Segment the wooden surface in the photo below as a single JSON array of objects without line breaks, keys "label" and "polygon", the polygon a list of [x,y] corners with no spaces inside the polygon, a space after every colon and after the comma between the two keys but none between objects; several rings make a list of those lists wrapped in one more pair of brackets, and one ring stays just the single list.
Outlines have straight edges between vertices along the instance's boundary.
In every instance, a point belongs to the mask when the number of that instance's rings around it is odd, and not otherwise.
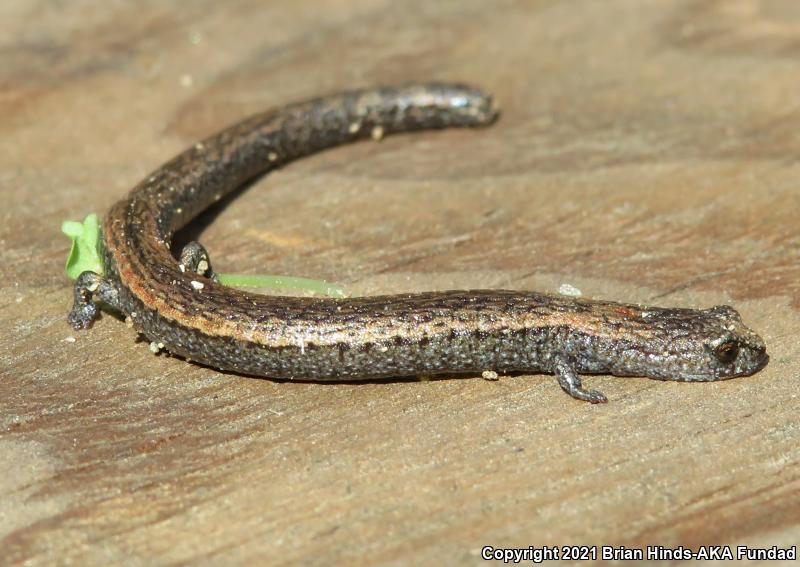
[{"label": "wooden surface", "polygon": [[[696,546],[708,544],[793,545],[800,541],[800,357],[800,5],[793,0],[424,1],[357,0],[193,3],[5,0],[0,8],[0,255],[0,561],[12,564],[275,564],[481,564],[480,547],[578,544]],[[297,274],[340,282],[359,293],[494,286],[555,292],[565,282],[591,297],[674,306],[734,305],[767,342],[772,363],[755,377],[698,385],[606,377],[585,380],[608,395],[609,404],[597,407],[571,400],[548,375],[335,385],[283,383],[224,374],[151,352],[123,323],[107,315],[88,332],[74,333],[65,322],[72,292],[62,270],[68,244],[58,231],[61,221],[104,211],[147,173],[193,141],[253,111],[345,88],[434,79],[470,81],[496,94],[505,113],[490,130],[429,133],[342,148],[296,163],[263,179],[224,209],[200,236],[221,271]]]}]

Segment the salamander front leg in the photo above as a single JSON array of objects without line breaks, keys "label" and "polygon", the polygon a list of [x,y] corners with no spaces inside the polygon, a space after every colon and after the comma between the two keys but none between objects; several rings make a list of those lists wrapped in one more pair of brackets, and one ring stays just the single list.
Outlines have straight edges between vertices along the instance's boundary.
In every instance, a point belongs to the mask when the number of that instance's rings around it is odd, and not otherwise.
[{"label": "salamander front leg", "polygon": [[180,267],[182,271],[188,270],[210,279],[215,282],[219,281],[218,275],[213,271],[207,250],[198,242],[192,241],[183,248],[180,255]]},{"label": "salamander front leg", "polygon": [[555,374],[562,389],[567,393],[574,398],[592,403],[603,403],[607,402],[607,398],[600,392],[595,390],[587,390],[582,387],[582,383],[573,363],[569,359],[566,355],[558,355],[555,362],[554,369]]},{"label": "salamander front leg", "polygon": [[79,330],[88,328],[97,317],[99,311],[96,300],[103,302],[113,309],[121,311],[118,298],[118,290],[106,279],[94,272],[86,271],[80,274],[74,285],[74,303],[67,320],[74,329]]}]

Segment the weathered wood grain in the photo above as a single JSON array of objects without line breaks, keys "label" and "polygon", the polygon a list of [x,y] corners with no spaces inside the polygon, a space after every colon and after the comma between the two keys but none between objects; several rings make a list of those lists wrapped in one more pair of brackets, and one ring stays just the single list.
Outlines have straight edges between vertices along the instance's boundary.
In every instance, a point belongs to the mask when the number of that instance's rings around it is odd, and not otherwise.
[{"label": "weathered wood grain", "polygon": [[[706,544],[795,545],[800,537],[800,398],[800,134],[800,8],[792,0],[422,1],[363,0],[103,3],[7,0],[0,9],[0,324],[0,564],[270,563],[481,564],[480,547],[577,544],[696,546]],[[403,136],[329,151],[271,174],[206,220],[201,236],[219,270],[283,273],[340,281],[359,293],[471,287],[508,287],[553,291],[566,282],[597,298],[696,307],[730,302],[765,337],[773,360],[755,377],[698,385],[603,377],[586,379],[611,399],[602,407],[575,402],[545,376],[328,385],[274,382],[220,373],[150,352],[123,323],[107,315],[90,332],[74,333],[65,323],[71,288],[61,270],[68,243],[59,233],[60,221],[104,211],[141,177],[196,139],[256,110],[346,88],[433,79],[470,81],[496,94],[505,114],[493,129]]]}]

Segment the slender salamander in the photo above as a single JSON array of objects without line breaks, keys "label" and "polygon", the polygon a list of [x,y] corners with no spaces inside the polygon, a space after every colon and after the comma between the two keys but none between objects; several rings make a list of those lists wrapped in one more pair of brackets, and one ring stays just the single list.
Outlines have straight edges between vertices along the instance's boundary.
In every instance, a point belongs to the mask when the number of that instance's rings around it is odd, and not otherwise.
[{"label": "slender salamander", "polygon": [[176,261],[169,248],[173,234],[214,202],[251,179],[292,160],[337,145],[383,134],[453,127],[479,127],[491,124],[499,116],[490,96],[463,85],[427,84],[415,86],[354,91],[295,104],[248,118],[189,148],[154,172],[111,208],[102,224],[101,245],[106,273],[83,272],[75,283],[74,304],[68,318],[74,329],[86,329],[98,315],[97,301],[128,317],[140,334],[171,353],[224,370],[279,379],[338,381],[448,373],[518,372],[555,374],[561,387],[573,397],[595,403],[607,401],[602,393],[582,387],[581,374],[609,374],[686,381],[711,381],[752,374],[766,365],[768,358],[763,340],[743,323],[737,311],[727,305],[705,309],[663,308],[579,299],[522,291],[490,290],[435,292],[341,299],[264,296],[217,284],[206,250],[196,242],[188,244]]}]

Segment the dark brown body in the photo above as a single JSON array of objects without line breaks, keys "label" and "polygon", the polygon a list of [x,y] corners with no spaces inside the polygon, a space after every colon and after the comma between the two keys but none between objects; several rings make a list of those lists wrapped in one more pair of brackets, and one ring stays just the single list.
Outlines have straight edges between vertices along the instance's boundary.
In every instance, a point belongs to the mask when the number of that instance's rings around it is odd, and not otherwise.
[{"label": "dark brown body", "polygon": [[[473,89],[455,85],[430,85],[349,93],[299,104],[251,118],[194,146],[152,174],[110,210],[102,226],[106,268],[103,290],[112,306],[131,318],[136,328],[149,339],[170,352],[222,369],[282,379],[347,380],[440,373],[496,371],[556,372],[569,393],[593,401],[604,401],[601,394],[582,391],[575,372],[633,374],[667,379],[710,380],[751,372],[765,363],[764,343],[743,325],[735,312],[648,308],[514,291],[466,291],[348,299],[268,297],[221,286],[208,278],[181,269],[170,250],[171,235],[216,200],[255,176],[308,153],[369,136],[378,127],[384,134],[421,129],[488,125],[497,117],[490,98]],[[726,340],[722,333],[730,334],[738,349],[753,348],[754,353],[731,365],[709,365],[705,351],[712,340]],[[94,315],[79,312],[78,291],[71,321],[78,327],[86,327]],[[564,382],[578,383],[574,392]]]}]

